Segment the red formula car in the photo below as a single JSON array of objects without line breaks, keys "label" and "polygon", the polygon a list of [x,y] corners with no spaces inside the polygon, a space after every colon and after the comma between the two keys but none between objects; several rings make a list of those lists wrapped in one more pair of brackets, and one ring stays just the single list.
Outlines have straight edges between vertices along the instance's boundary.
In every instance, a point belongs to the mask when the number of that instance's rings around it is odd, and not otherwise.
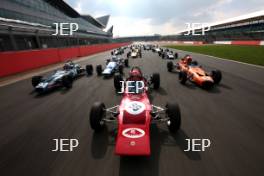
[{"label": "red formula car", "polygon": [[166,122],[170,131],[175,133],[180,128],[181,120],[181,115],[179,107],[177,103],[168,103],[165,108],[152,105],[148,97],[148,90],[151,88],[158,89],[160,86],[160,78],[158,73],[154,74],[148,79],[142,75],[141,70],[137,67],[135,67],[130,70],[130,75],[124,82],[122,77],[118,75],[114,77],[114,83],[116,91],[120,91],[124,94],[120,104],[110,108],[106,108],[104,104],[99,102],[96,103],[92,106],[90,114],[90,127],[97,132],[102,130],[107,122],[117,122],[118,132],[116,140],[115,153],[118,155],[150,155],[150,124],[156,122]]},{"label": "red formula car", "polygon": [[199,66],[197,61],[193,61],[191,57],[192,56],[186,55],[185,57],[181,59],[178,63],[174,64],[172,63],[174,62],[168,62],[167,64],[167,68],[169,72],[172,72],[173,69],[176,69],[179,73],[179,79],[180,83],[185,84],[187,80],[188,80],[200,86],[205,89],[211,89],[214,85],[219,84],[222,78],[222,74],[221,71],[217,70],[210,71],[212,72],[210,73],[206,72],[201,66]]}]

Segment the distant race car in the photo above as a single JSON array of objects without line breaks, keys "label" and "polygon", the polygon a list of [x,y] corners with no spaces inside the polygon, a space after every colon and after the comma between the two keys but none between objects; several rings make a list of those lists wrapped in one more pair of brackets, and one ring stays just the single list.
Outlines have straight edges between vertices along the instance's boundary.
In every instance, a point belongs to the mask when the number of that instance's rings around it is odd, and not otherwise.
[{"label": "distant race car", "polygon": [[72,87],[72,83],[74,79],[80,76],[85,75],[85,70],[87,74],[87,75],[91,75],[93,72],[93,66],[91,65],[86,65],[86,69],[82,68],[79,64],[76,64],[71,61],[69,61],[64,65],[63,70],[57,70],[49,76],[47,77],[40,76],[36,76],[32,77],[32,85],[35,89],[36,92],[41,93],[45,93],[55,88],[61,87],[65,87],[68,88]]},{"label": "distant race car", "polygon": [[157,47],[156,47],[152,49],[152,51],[157,53],[161,52],[161,48]]},{"label": "distant race car", "polygon": [[145,50],[151,50],[152,46],[150,45],[144,45],[143,48]]},{"label": "distant race car", "polygon": [[119,48],[111,52],[111,55],[120,55],[124,54],[124,52],[125,48],[121,47],[122,48]]},{"label": "distant race car", "polygon": [[116,56],[112,56],[112,58],[107,60],[106,63],[106,67],[103,69],[102,65],[97,65],[96,67],[97,75],[103,75],[105,77],[111,77],[111,76],[115,74],[113,73],[120,72],[118,73],[123,74],[123,69],[124,67],[128,67],[129,65],[129,60],[127,59],[119,58]]},{"label": "distant race car", "polygon": [[117,123],[118,131],[116,140],[115,151],[116,155],[127,156],[150,155],[150,124],[157,122],[166,122],[168,127],[171,132],[176,132],[180,128],[181,122],[181,116],[180,109],[177,103],[168,103],[164,108],[152,105],[147,94],[152,84],[154,89],[159,89],[160,85],[160,79],[159,74],[155,73],[148,79],[143,76],[140,69],[137,67],[133,67],[130,72],[128,78],[123,82],[122,76],[116,74],[114,81],[115,89],[118,91],[122,90],[122,85],[125,85],[122,99],[120,105],[109,108],[105,107],[104,103],[96,102],[92,107],[90,113],[90,126],[95,132],[99,132],[104,128],[106,123]]},{"label": "distant race car", "polygon": [[142,54],[140,49],[136,48],[135,49],[131,49],[133,50],[129,53],[131,54],[127,56],[130,57],[131,56],[133,58],[139,58],[137,57],[142,58]]},{"label": "distant race car", "polygon": [[217,70],[210,71],[212,72],[210,73],[206,72],[201,66],[199,66],[197,61],[193,61],[191,57],[188,55],[183,58],[176,64],[174,66],[173,62],[168,62],[167,64],[167,68],[170,73],[174,69],[179,72],[179,79],[180,83],[185,84],[186,81],[188,80],[200,86],[205,89],[210,89],[215,85],[219,84],[222,78],[222,74],[221,71]]},{"label": "distant race car", "polygon": [[178,53],[177,52],[173,53],[173,51],[169,51],[167,48],[165,51],[159,54],[163,59],[171,59],[171,60],[179,58],[178,57]]}]

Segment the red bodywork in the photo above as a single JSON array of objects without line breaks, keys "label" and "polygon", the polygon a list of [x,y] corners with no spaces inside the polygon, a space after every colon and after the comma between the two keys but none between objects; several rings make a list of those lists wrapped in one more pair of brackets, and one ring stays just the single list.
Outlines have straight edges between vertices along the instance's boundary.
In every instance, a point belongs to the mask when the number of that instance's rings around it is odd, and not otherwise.
[{"label": "red bodywork", "polygon": [[130,76],[126,81],[143,81],[145,82],[143,91],[138,94],[124,93],[121,103],[119,107],[118,124],[118,133],[116,142],[115,153],[118,155],[150,155],[150,132],[151,114],[152,106],[150,103],[147,93],[148,88],[146,79],[142,75],[139,69],[131,69]]}]

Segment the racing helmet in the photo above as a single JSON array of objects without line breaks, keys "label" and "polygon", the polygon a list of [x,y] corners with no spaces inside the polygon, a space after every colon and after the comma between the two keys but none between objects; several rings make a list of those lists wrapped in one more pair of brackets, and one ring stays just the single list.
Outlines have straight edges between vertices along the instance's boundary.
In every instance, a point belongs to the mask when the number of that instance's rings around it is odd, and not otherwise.
[{"label": "racing helmet", "polygon": [[68,70],[72,68],[71,67],[70,64],[66,63],[63,68],[64,70]]},{"label": "racing helmet", "polygon": [[134,78],[141,78],[142,76],[141,70],[139,68],[135,67],[134,68],[133,67],[129,73],[129,77],[133,79]]},{"label": "racing helmet", "polygon": [[185,57],[187,64],[191,64],[192,60],[192,57],[190,55],[186,55]]}]

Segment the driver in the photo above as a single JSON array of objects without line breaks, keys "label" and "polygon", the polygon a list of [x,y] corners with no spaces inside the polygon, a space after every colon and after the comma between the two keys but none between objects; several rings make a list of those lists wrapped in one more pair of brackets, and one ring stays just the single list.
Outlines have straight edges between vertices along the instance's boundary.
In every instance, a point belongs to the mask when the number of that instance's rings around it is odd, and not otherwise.
[{"label": "driver", "polygon": [[186,55],[182,60],[184,64],[190,65],[192,62],[192,57],[190,55]]},{"label": "driver", "polygon": [[147,84],[147,80],[142,76],[142,73],[140,69],[138,68],[133,68],[129,73],[129,78],[128,76],[127,81],[144,81],[145,86],[146,84],[147,86],[146,82]]}]

